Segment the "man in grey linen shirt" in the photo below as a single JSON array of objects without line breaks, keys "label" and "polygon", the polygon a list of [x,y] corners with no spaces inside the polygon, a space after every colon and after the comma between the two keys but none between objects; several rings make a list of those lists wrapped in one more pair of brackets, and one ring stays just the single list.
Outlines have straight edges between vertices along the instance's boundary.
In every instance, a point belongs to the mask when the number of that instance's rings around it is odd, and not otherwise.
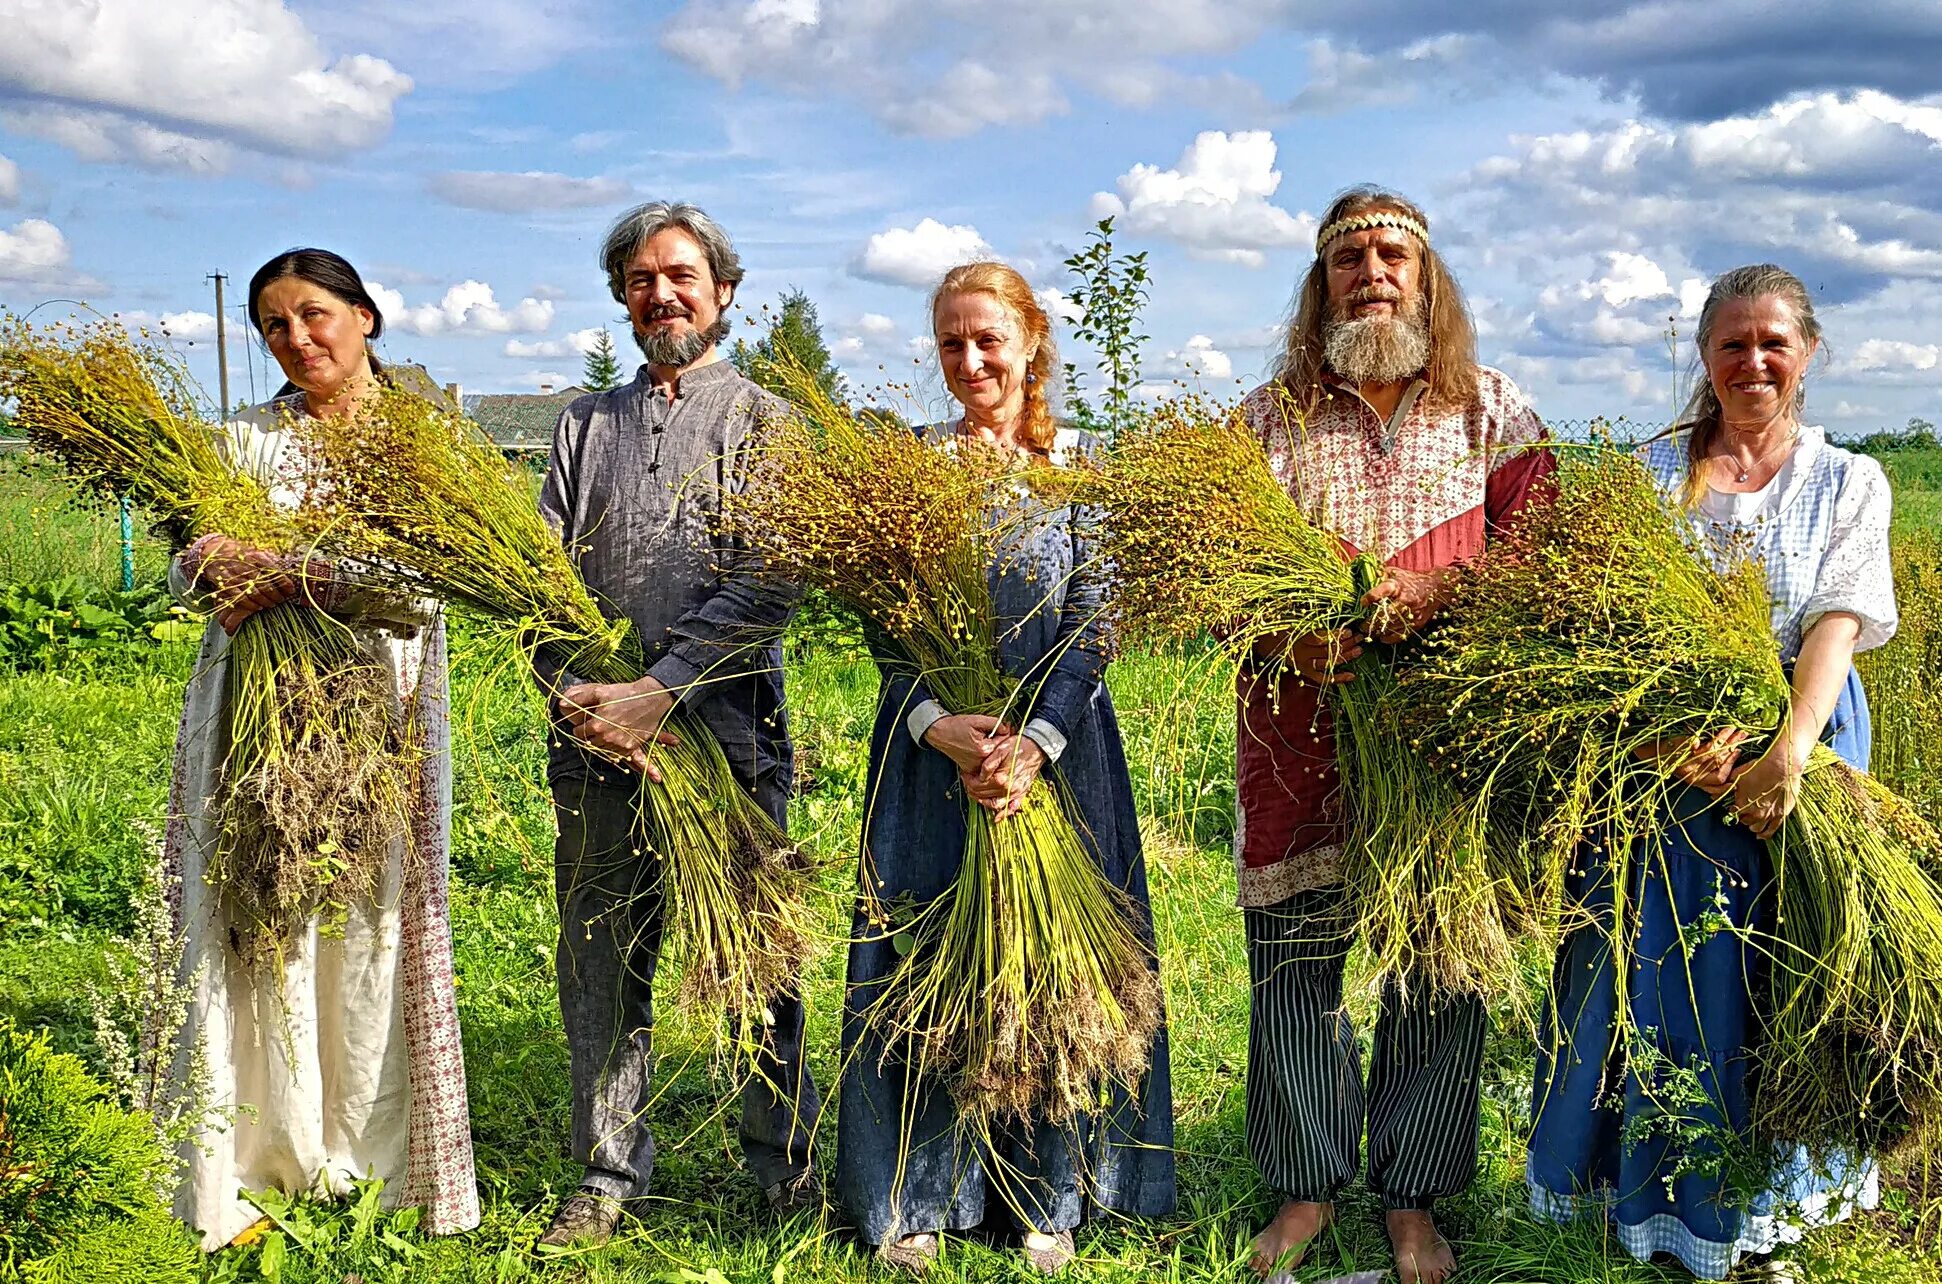
[{"label": "man in grey linen shirt", "polygon": [[[626,1202],[646,1196],[656,1150],[645,1117],[651,1101],[652,982],[663,931],[657,872],[635,835],[639,794],[659,777],[644,752],[679,699],[717,736],[739,781],[781,825],[793,776],[784,712],[778,636],[794,605],[794,592],[729,569],[706,524],[754,426],[785,404],[742,377],[717,351],[742,266],[725,233],[693,205],[654,202],[622,215],[607,235],[602,257],[613,295],[625,305],[645,361],[630,384],[572,402],[558,423],[540,503],[605,609],[631,619],[645,647],[649,674],[635,683],[592,684],[540,659],[540,679],[557,698],[548,769],[558,828],[554,875],[562,927],[555,962],[571,1062],[574,1157],[586,1166],[580,1190],[564,1202],[539,1243],[550,1248],[609,1239]],[[808,1157],[820,1101],[802,1060],[803,1009],[798,997],[776,1004],[762,1063],[742,1091],[741,1139],[747,1162],[772,1206],[785,1213],[820,1206],[821,1192]]]}]

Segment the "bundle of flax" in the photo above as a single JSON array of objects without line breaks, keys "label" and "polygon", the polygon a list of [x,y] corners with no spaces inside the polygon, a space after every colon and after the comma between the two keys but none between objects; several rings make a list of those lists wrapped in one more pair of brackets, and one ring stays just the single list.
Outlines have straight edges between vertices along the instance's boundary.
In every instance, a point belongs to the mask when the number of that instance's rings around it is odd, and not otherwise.
[{"label": "bundle of flax", "polygon": [[[952,890],[909,916],[875,905],[868,916],[907,949],[865,1017],[920,1076],[947,1083],[970,1128],[987,1129],[1005,1117],[1060,1122],[1097,1109],[1110,1082],[1136,1083],[1159,1021],[1160,995],[1152,957],[1122,893],[1108,883],[1078,832],[1055,776],[1036,782],[1021,813],[1002,821],[967,798],[965,852]],[[1010,482],[998,451],[934,448],[900,423],[861,422],[791,365],[777,367],[800,411],[761,438],[749,485],[727,508],[732,527],[776,572],[822,589],[858,613],[876,633],[878,644],[952,712],[989,714],[1017,724],[1030,694],[999,667],[988,571],[1005,537]]]},{"label": "bundle of flax", "polygon": [[[645,672],[640,641],[627,621],[609,621],[581,580],[559,537],[537,512],[530,482],[472,422],[400,390],[387,389],[355,416],[314,426],[319,479],[303,518],[321,546],[358,561],[363,576],[466,608],[497,629],[500,641],[547,656],[580,680],[605,683],[634,681]],[[736,780],[720,745],[698,714],[679,699],[665,726],[679,742],[645,747],[662,780],[642,790],[642,824],[648,851],[659,861],[665,918],[682,960],[681,1000],[692,1007],[719,1007],[755,1022],[798,977],[812,938],[806,898],[814,876],[808,861]]]},{"label": "bundle of flax", "polygon": [[[1381,631],[1363,597],[1384,574],[1380,562],[1365,554],[1352,557],[1343,540],[1313,523],[1270,472],[1260,443],[1239,413],[1191,396],[1163,404],[1139,430],[1122,434],[1098,470],[1069,470],[1049,483],[1107,511],[1104,555],[1115,569],[1117,630],[1128,647],[1212,636],[1228,661],[1279,692],[1290,642],[1307,635]],[[1408,649],[1369,643],[1350,667],[1355,680],[1329,688],[1322,698],[1334,714],[1344,827],[1343,870],[1358,912],[1370,986],[1423,984],[1448,992],[1509,993],[1516,983],[1516,942],[1546,919],[1525,868],[1490,846],[1467,811],[1456,781],[1400,735],[1383,696]]]},{"label": "bundle of flax", "polygon": [[[372,894],[391,844],[408,833],[411,761],[399,706],[386,671],[367,657],[347,627],[299,598],[250,615],[228,640],[225,695],[228,722],[210,874],[235,929],[232,939],[246,959],[276,958],[294,933],[317,913],[339,919],[352,900]],[[56,454],[82,483],[128,499],[158,515],[177,543],[218,532],[257,548],[290,550],[293,569],[303,557],[291,514],[274,506],[267,479],[252,472],[235,441],[200,418],[188,376],[164,350],[107,321],[78,328],[39,327],[11,317],[0,322],[0,399],[15,401],[14,421],[36,445]]]},{"label": "bundle of flax", "polygon": [[[1733,726],[1759,733],[1745,748],[1755,754],[1785,716],[1790,689],[1773,641],[1766,581],[1756,566],[1741,563],[1720,574],[1696,546],[1690,524],[1668,508],[1651,476],[1628,454],[1596,447],[1566,453],[1554,506],[1538,511],[1472,571],[1423,656],[1399,672],[1386,701],[1395,723],[1459,780],[1488,842],[1520,851],[1545,884],[1558,883],[1573,860],[1608,860],[1615,887],[1629,888],[1661,858],[1656,838],[1677,759],[1659,749]],[[1942,840],[1903,800],[1823,747],[1810,762],[1794,812],[1768,845],[1774,869],[1772,900],[1755,923],[1720,926],[1741,933],[1768,959],[1752,1081],[1757,1135],[1827,1155],[1839,1147],[1890,1150],[1934,1124],[1942,1107],[1942,895],[1933,874],[1942,864]],[[1621,912],[1606,922],[1620,985],[1630,973],[1632,920]]]}]

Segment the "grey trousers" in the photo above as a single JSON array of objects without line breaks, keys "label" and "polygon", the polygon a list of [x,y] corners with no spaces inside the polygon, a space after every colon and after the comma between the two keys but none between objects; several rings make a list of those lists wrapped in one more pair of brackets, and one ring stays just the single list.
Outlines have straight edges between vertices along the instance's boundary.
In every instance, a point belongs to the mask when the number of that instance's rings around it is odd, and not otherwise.
[{"label": "grey trousers", "polygon": [[[571,1066],[573,1157],[586,1167],[582,1185],[619,1201],[646,1196],[656,1153],[647,1118],[651,1097],[653,1011],[652,986],[663,937],[662,899],[655,866],[637,835],[638,778],[616,771],[604,782],[561,777],[552,783],[556,814],[555,884],[561,928],[555,968]],[[794,994],[773,1006],[774,1023],[741,1094],[740,1141],[752,1174],[763,1189],[806,1172],[821,1102],[803,1059],[804,1010]],[[787,804],[780,785],[758,781],[756,799],[775,815]]]},{"label": "grey trousers", "polygon": [[1342,1006],[1343,972],[1354,926],[1345,891],[1339,886],[1306,891],[1272,906],[1244,910],[1252,991],[1246,1095],[1247,1140],[1258,1168],[1269,1185],[1291,1200],[1331,1202],[1357,1171],[1366,1120],[1370,1187],[1390,1209],[1428,1210],[1437,1198],[1459,1193],[1473,1177],[1477,1158],[1481,1058],[1486,1017],[1478,997],[1429,999],[1417,990],[1406,1004],[1392,991],[1384,994],[1374,1034],[1371,1072],[1365,1093],[1356,1035]]}]

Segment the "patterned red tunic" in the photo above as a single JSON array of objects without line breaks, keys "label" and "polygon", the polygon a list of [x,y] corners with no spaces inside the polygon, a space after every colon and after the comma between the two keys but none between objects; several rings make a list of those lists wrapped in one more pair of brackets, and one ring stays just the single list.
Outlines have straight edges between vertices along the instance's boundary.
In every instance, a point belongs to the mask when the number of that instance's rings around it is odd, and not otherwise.
[{"label": "patterned red tunic", "polygon": [[[1520,449],[1545,438],[1545,429],[1521,391],[1500,371],[1479,367],[1477,397],[1468,405],[1449,413],[1424,407],[1422,381],[1413,382],[1388,422],[1349,387],[1333,388],[1304,420],[1277,383],[1254,390],[1242,404],[1276,477],[1311,519],[1340,535],[1353,551],[1370,551],[1388,565],[1421,572],[1471,559],[1556,467],[1547,449]],[[1268,906],[1305,890],[1339,883],[1340,829],[1333,798],[1338,787],[1330,712],[1319,701],[1319,688],[1284,674],[1276,684],[1243,669],[1238,686],[1236,859],[1240,905]]]}]

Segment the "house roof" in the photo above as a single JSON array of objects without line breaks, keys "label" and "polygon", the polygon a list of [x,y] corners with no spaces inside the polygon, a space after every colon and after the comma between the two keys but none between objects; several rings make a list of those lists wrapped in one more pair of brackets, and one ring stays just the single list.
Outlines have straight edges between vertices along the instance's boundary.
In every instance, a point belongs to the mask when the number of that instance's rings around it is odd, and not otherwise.
[{"label": "house roof", "polygon": [[587,394],[588,390],[578,385],[569,385],[550,393],[528,394],[465,394],[462,399],[464,411],[495,441],[503,445],[547,446],[561,413],[574,400]]}]

